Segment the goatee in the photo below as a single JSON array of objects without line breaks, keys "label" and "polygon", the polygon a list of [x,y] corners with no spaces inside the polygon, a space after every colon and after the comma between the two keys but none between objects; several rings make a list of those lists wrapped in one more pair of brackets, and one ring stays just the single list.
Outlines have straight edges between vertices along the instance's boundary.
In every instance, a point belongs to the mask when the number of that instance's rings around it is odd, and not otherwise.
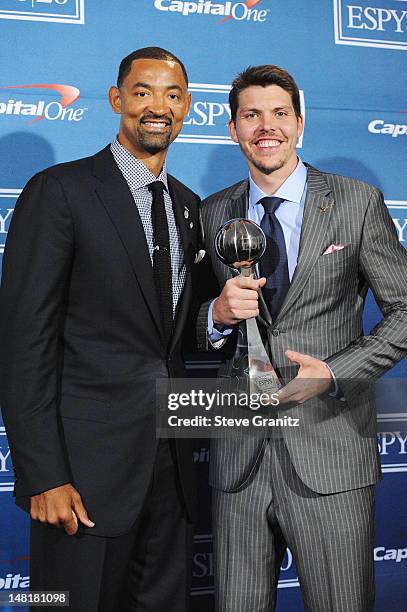
[{"label": "goatee", "polygon": [[142,147],[146,151],[151,154],[155,154],[159,152],[163,151],[167,149],[171,143],[171,133],[165,134],[161,134],[154,135],[141,133],[140,135],[139,142]]}]

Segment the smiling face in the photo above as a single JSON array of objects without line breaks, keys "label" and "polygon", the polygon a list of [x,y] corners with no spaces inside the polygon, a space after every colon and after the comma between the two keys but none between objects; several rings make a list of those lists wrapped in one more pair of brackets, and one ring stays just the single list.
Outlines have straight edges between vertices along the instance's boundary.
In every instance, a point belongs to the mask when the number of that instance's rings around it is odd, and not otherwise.
[{"label": "smiling face", "polygon": [[261,185],[265,176],[271,176],[281,184],[293,171],[297,165],[296,146],[299,137],[303,130],[303,118],[296,116],[290,94],[284,89],[277,85],[263,86],[250,86],[239,93],[236,121],[228,123],[233,141],[240,144],[241,149],[247,160],[252,175],[257,184]]},{"label": "smiling face", "polygon": [[156,155],[163,158],[169,146],[179,133],[182,127],[183,121],[189,110],[191,98],[187,90],[187,85],[180,65],[173,61],[150,59],[138,59],[132,62],[130,73],[124,78],[121,88],[111,87],[109,91],[109,100],[114,112],[121,115],[119,134],[119,140],[136,158],[145,160],[150,157]]}]

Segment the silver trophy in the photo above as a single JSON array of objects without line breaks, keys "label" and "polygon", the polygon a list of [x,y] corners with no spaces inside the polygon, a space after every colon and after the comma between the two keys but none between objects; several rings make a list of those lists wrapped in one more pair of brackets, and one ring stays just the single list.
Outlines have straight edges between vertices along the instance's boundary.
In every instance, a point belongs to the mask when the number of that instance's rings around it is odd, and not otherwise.
[{"label": "silver trophy", "polygon": [[[282,386],[265,350],[255,318],[251,318],[239,324],[238,342],[232,370],[232,375],[239,379],[247,382],[251,394],[258,393],[272,394],[277,392]],[[262,229],[255,222],[242,218],[237,218],[228,221],[217,231],[214,242],[215,249],[218,257],[224,264],[233,269],[239,270],[240,274],[244,276],[255,275],[255,265],[260,259],[266,250],[266,238]]]}]

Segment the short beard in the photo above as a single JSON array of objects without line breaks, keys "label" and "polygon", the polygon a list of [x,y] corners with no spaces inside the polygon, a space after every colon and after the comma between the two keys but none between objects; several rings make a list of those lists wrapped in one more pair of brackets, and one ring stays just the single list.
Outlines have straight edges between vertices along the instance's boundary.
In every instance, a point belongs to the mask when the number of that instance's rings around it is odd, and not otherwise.
[{"label": "short beard", "polygon": [[[172,133],[170,133],[163,135],[152,135],[143,133],[139,131],[139,143],[145,151],[151,154],[155,154],[168,149],[171,142]],[[161,141],[156,139],[161,137]]]},{"label": "short beard", "polygon": [[272,167],[266,166],[264,165],[253,157],[248,155],[246,151],[245,151],[241,148],[242,151],[245,156],[252,163],[255,168],[265,175],[269,175],[278,170],[284,166],[284,162],[283,161],[279,161]]}]

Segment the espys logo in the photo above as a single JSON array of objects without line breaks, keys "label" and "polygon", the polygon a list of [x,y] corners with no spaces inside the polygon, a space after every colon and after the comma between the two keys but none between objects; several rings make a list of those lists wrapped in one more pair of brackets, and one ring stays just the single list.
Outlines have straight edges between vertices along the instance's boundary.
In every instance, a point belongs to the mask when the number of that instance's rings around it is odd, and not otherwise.
[{"label": "espys logo", "polygon": [[[213,583],[214,571],[212,545],[212,534],[201,534],[194,537],[193,572],[191,595],[196,596],[212,595],[214,591]],[[287,548],[281,567],[281,571],[284,572],[284,577],[280,577],[278,584],[278,588],[282,588],[299,587],[299,582],[296,574],[291,551]]]},{"label": "espys logo", "polygon": [[263,0],[246,0],[245,2],[227,1],[222,3],[209,0],[186,1],[176,0],[154,0],[154,8],[160,11],[179,13],[184,16],[196,15],[205,16],[209,15],[213,16],[224,17],[219,21],[222,23],[233,20],[236,21],[248,21],[260,23],[265,22],[271,9],[265,9],[258,6]]},{"label": "espys logo", "polygon": [[[80,96],[80,90],[73,86],[58,84],[31,84],[29,85],[17,85],[0,87],[0,117],[5,116],[11,116],[36,117],[28,122],[33,123],[45,119],[52,121],[58,120],[72,121],[76,122],[81,121],[87,108],[69,108]],[[16,96],[11,97],[8,91],[8,99],[3,101],[4,95],[1,90],[26,90],[28,89],[41,89],[50,90],[59,94],[60,98],[59,100],[48,101],[40,99],[34,103],[15,98]]]},{"label": "espys logo", "polygon": [[345,45],[386,48],[403,50],[407,50],[407,0],[358,0],[357,2],[349,0],[334,0],[334,13],[335,43]]},{"label": "espys logo", "polygon": [[6,19],[32,21],[52,22],[63,23],[70,23],[83,25],[85,21],[84,6],[85,0],[1,0],[0,19]]},{"label": "espys logo", "polygon": [[[14,209],[16,200],[21,192],[21,189],[10,189],[0,188],[0,255],[4,252],[5,241]],[[0,436],[2,432],[0,427]]]},{"label": "espys logo", "polygon": [[[378,426],[378,430],[377,439],[383,473],[396,473],[407,472],[407,412],[397,412],[393,413],[381,412],[381,410],[386,409],[385,404],[379,400],[379,412],[377,416]],[[392,395],[395,391],[395,387],[384,387],[384,391],[377,391],[377,397],[381,392],[384,399],[384,392],[386,392],[388,398],[392,398]],[[403,389],[404,379],[399,388]],[[396,400],[400,403],[403,401]]]},{"label": "espys logo", "polygon": [[385,202],[390,213],[398,233],[399,241],[406,246],[407,244],[407,201],[397,200],[386,200]]},{"label": "espys logo", "polygon": [[4,427],[0,425],[0,492],[8,492],[13,491],[14,484],[13,481],[13,472],[10,454],[10,450],[8,444]]},{"label": "espys logo", "polygon": [[[228,100],[228,96],[231,86],[225,85],[198,83],[191,83],[189,87],[193,100],[190,112],[184,122],[184,126],[181,134],[177,137],[176,142],[185,143],[234,145],[229,133],[228,125],[231,115]],[[305,119],[305,111],[304,94],[300,90],[301,112]],[[297,147],[302,148],[303,134],[299,139]]]}]

